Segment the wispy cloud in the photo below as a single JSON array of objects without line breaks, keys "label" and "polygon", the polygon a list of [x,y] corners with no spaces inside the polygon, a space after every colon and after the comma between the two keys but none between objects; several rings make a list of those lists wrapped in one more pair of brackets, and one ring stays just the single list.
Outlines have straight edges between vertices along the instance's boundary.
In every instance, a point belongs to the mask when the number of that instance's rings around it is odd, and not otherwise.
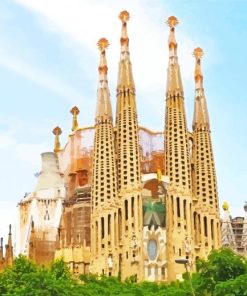
[{"label": "wispy cloud", "polygon": [[[168,3],[164,3],[161,1],[152,1],[151,5],[149,1],[125,1],[123,6],[123,1],[112,1],[86,0],[82,1],[76,0],[65,1],[57,0],[52,1],[48,0],[39,1],[33,0],[13,0],[34,13],[35,13],[43,28],[59,34],[67,45],[71,43],[75,50],[85,50],[89,52],[95,52],[95,59],[94,63],[97,63],[96,41],[103,36],[109,38],[110,43],[110,47],[107,54],[109,66],[109,80],[112,89],[115,90],[119,53],[120,22],[117,17],[121,10],[126,9],[130,12],[131,16],[129,27],[131,54],[133,65],[134,76],[137,88],[137,92],[142,101],[152,101],[151,107],[157,115],[163,118],[163,109],[157,108],[164,100],[164,93],[166,81],[166,72],[168,57],[167,43],[168,29],[165,24],[165,20],[171,13]],[[196,45],[189,35],[185,33],[178,27],[177,37],[179,44],[179,56],[185,88],[187,87],[191,88],[193,83],[193,74],[194,62],[191,53]],[[85,62],[82,66],[86,75],[90,77],[97,75],[95,70],[92,75],[92,66]],[[158,104],[153,104],[154,100]]]},{"label": "wispy cloud", "polygon": [[48,68],[47,70],[39,68],[35,65],[33,65],[26,61],[22,60],[20,56],[14,55],[16,54],[5,52],[3,43],[1,44],[0,51],[0,65],[31,81],[40,86],[62,96],[67,100],[73,103],[77,99],[81,96],[77,91],[68,85],[63,81],[62,81],[57,77],[49,73]]},{"label": "wispy cloud", "polygon": [[19,160],[24,161],[36,167],[39,165],[40,161],[40,154],[43,152],[52,150],[48,143],[44,142],[38,143],[22,142],[18,142],[15,135],[13,133],[6,131],[1,131],[0,129],[0,152],[6,151],[12,151],[12,152]]}]

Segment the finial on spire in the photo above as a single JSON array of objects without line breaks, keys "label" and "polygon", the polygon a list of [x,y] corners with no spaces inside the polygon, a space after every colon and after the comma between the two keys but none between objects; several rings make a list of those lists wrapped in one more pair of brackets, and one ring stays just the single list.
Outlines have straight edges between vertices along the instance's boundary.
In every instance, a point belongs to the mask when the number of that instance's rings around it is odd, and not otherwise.
[{"label": "finial on spire", "polygon": [[108,69],[105,54],[105,49],[108,48],[109,44],[108,40],[105,38],[101,38],[97,43],[99,49],[101,53],[100,62],[98,69],[100,75],[101,74],[107,75]]},{"label": "finial on spire", "polygon": [[101,38],[97,43],[98,47],[101,52],[105,50],[107,47],[108,49],[109,44],[108,40],[105,38]]},{"label": "finial on spire", "polygon": [[0,247],[3,248],[3,237],[1,237],[1,242]]},{"label": "finial on spire", "polygon": [[222,206],[222,207],[224,211],[228,211],[229,210],[229,206],[227,202],[225,201]]},{"label": "finial on spire", "polygon": [[11,223],[9,226],[9,235],[13,234],[11,232]]},{"label": "finial on spire", "polygon": [[62,132],[61,128],[57,126],[58,127],[56,127],[53,129],[53,133],[55,136],[54,148],[54,152],[56,153],[60,151],[60,144],[59,137],[62,133]]},{"label": "finial on spire", "polygon": [[106,54],[105,49],[108,48],[109,44],[108,40],[105,38],[101,38],[97,43],[97,45],[100,51],[100,62],[98,67],[99,77],[99,81],[97,93],[97,99],[96,118],[95,116],[96,122],[101,122],[103,118],[111,118],[112,120],[112,114],[110,100],[109,96],[110,97],[107,78],[108,67],[107,65]]},{"label": "finial on spire", "polygon": [[196,48],[195,48],[193,52],[193,56],[197,59],[201,59],[204,54],[203,50],[199,47],[198,47]]},{"label": "finial on spire", "polygon": [[174,16],[170,16],[167,21],[166,23],[167,23],[170,28],[174,28],[179,22],[177,18]]},{"label": "finial on spire", "polygon": [[179,23],[178,19],[174,16],[170,16],[166,22],[170,28],[170,32],[168,40],[169,51],[170,63],[175,64],[173,63],[177,63],[177,43],[175,37],[175,28],[178,23]]},{"label": "finial on spire", "polygon": [[195,71],[195,82],[198,83],[200,83],[195,87],[198,88],[202,88],[202,84],[203,78],[201,67],[201,59],[204,54],[203,50],[199,47],[198,47],[196,48],[195,48],[192,55],[194,56],[196,60]]},{"label": "finial on spire", "polygon": [[125,11],[121,11],[119,15],[119,19],[123,22],[121,23],[125,23],[129,20],[130,16],[128,11],[124,10]]},{"label": "finial on spire", "polygon": [[157,168],[157,180],[160,182],[162,178],[162,173],[160,168]]},{"label": "finial on spire", "polygon": [[77,115],[81,112],[80,111],[77,106],[74,106],[70,111],[70,112],[73,116],[72,129],[72,131],[75,131],[78,127]]},{"label": "finial on spire", "polygon": [[122,47],[124,46],[128,47],[129,44],[129,40],[127,32],[127,21],[128,21],[130,17],[129,13],[125,10],[121,12],[120,11],[119,18],[122,22],[122,26],[121,37],[120,42]]}]

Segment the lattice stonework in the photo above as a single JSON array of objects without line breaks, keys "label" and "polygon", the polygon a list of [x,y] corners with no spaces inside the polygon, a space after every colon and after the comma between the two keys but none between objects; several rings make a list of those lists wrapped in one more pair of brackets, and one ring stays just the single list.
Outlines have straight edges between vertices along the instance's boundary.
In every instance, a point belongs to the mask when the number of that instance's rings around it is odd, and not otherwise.
[{"label": "lattice stonework", "polygon": [[[167,204],[167,253],[168,279],[175,280],[183,275],[183,267],[175,263],[175,259],[187,257],[192,263],[193,257],[193,243],[191,229],[191,206],[192,202],[191,181],[191,174],[189,148],[188,134],[184,104],[183,89],[179,65],[177,55],[177,43],[175,37],[175,27],[178,22],[177,17],[170,17],[167,22],[170,27],[170,33],[168,41],[169,49],[169,62],[167,74],[166,108],[165,121],[165,143],[166,173],[170,179],[170,189],[168,193]],[[186,248],[186,241],[189,246]]]},{"label": "lattice stonework", "polygon": [[121,47],[117,91],[116,129],[116,142],[119,198],[121,199],[121,208],[119,213],[122,232],[121,241],[123,248],[121,258],[122,265],[121,270],[124,278],[134,274],[139,278],[143,277],[140,273],[142,261],[141,259],[142,253],[141,249],[142,247],[142,210],[141,187],[141,170],[140,161],[139,140],[137,114],[135,96],[135,87],[132,73],[132,69],[129,52],[129,40],[127,32],[127,22],[129,18],[128,12],[124,11],[119,16],[122,22],[122,29],[120,43]]},{"label": "lattice stonework", "polygon": [[204,257],[208,255],[211,250],[219,247],[221,242],[220,235],[220,225],[218,201],[217,185],[213,152],[211,141],[209,117],[208,113],[206,100],[203,85],[203,76],[201,68],[201,59],[203,55],[203,52],[201,48],[196,48],[193,54],[196,60],[195,67],[195,103],[193,123],[193,132],[192,136],[193,140],[192,155],[192,167],[193,189],[193,195],[197,201],[194,207],[193,211],[195,235],[195,242],[197,247],[197,255]]}]

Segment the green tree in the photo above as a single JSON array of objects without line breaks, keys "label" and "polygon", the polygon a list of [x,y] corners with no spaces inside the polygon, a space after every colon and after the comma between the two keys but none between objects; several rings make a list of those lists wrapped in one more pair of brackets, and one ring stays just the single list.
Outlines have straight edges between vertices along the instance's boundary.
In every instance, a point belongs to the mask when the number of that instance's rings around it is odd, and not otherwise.
[{"label": "green tree", "polygon": [[222,282],[216,285],[214,293],[214,296],[223,296],[221,295],[228,296],[246,296],[247,294],[247,274],[246,274],[238,276],[234,279],[231,279],[225,282]]},{"label": "green tree", "polygon": [[216,285],[221,282],[225,282],[229,280],[234,279],[241,275],[247,274],[247,262],[245,258],[235,253],[229,248],[223,248],[218,250],[213,250],[208,257],[207,260],[199,259],[197,262],[197,268],[198,274],[193,275],[192,278],[193,285],[196,290],[198,295],[207,295],[207,293],[213,294]]}]

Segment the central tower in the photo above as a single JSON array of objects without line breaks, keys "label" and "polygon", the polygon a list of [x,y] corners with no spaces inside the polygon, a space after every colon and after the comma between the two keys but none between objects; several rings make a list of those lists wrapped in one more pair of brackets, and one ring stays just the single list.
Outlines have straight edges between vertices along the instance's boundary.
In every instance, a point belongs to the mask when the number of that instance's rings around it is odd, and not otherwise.
[{"label": "central tower", "polygon": [[167,75],[166,105],[165,124],[165,155],[166,173],[169,177],[170,183],[167,201],[167,258],[168,280],[175,280],[180,277],[184,271],[184,266],[175,263],[175,259],[184,258],[191,259],[192,244],[191,227],[191,211],[192,203],[190,159],[187,124],[184,103],[184,96],[180,70],[177,54],[177,43],[175,37],[175,27],[178,23],[177,17],[171,16],[167,22],[170,28],[170,33],[168,41],[169,51],[169,61]]},{"label": "central tower", "polygon": [[137,113],[135,95],[135,86],[132,73],[132,68],[129,51],[129,40],[127,32],[127,22],[129,19],[129,13],[126,11],[122,11],[119,16],[122,23],[122,27],[120,43],[121,47],[117,91],[116,127],[116,142],[117,160],[118,182],[118,197],[121,205],[119,211],[119,234],[120,244],[122,252],[119,256],[119,260],[121,268],[122,279],[133,275],[138,275],[141,280],[142,276],[142,256],[142,209],[141,186],[140,156],[139,147]]}]

